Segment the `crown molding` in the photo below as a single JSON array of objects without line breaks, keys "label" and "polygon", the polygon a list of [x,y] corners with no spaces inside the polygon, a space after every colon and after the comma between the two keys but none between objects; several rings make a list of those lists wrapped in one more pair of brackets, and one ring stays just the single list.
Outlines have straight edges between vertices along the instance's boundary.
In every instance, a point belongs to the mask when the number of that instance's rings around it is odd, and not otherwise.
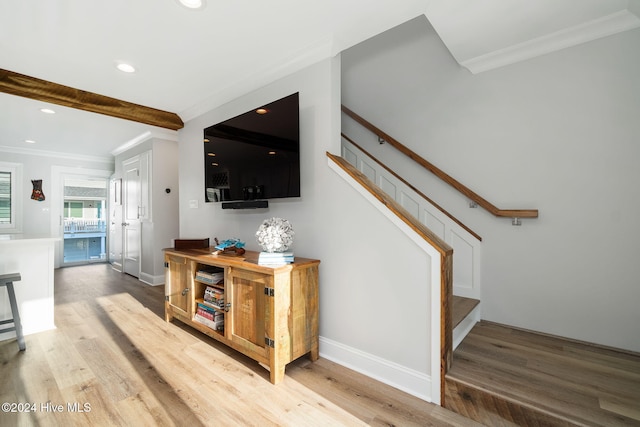
[{"label": "crown molding", "polygon": [[177,131],[169,131],[163,132],[155,130],[144,132],[138,136],[126,142],[115,149],[111,153],[114,157],[136,146],[141,144],[150,139],[154,138],[166,140],[174,142],[178,142],[178,135]]},{"label": "crown molding", "polygon": [[82,155],[71,153],[58,152],[43,150],[25,148],[4,146],[0,146],[0,152],[34,156],[39,156],[53,158],[93,162],[107,164],[114,164],[114,157],[105,157]]},{"label": "crown molding", "polygon": [[636,28],[640,27],[640,18],[626,9],[582,24],[559,31],[483,55],[459,62],[461,65],[468,69],[471,73],[476,74],[519,62],[563,49]]}]

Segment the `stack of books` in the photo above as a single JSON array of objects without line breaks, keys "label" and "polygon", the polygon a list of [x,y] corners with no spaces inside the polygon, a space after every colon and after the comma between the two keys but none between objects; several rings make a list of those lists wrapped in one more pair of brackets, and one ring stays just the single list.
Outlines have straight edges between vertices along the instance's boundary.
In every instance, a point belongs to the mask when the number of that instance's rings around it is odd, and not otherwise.
[{"label": "stack of books", "polygon": [[214,309],[198,302],[197,311],[193,319],[215,330],[220,331],[224,329],[224,313],[218,312]]},{"label": "stack of books", "polygon": [[260,252],[258,260],[259,265],[276,267],[292,263],[294,262],[294,254],[290,251],[285,252],[276,252],[272,253],[266,252]]},{"label": "stack of books", "polygon": [[210,286],[206,287],[203,297],[204,301],[218,308],[224,308],[224,292],[222,289]]},{"label": "stack of books", "polygon": [[224,272],[222,271],[200,270],[196,272],[195,280],[209,284],[218,284],[224,281]]}]

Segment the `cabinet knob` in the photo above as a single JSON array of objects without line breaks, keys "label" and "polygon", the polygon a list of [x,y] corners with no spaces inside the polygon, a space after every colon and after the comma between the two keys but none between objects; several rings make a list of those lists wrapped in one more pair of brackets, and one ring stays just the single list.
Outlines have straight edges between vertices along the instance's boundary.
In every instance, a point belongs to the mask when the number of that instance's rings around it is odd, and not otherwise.
[{"label": "cabinet knob", "polygon": [[189,292],[189,288],[185,288],[182,292],[182,294],[181,292],[182,296],[184,296]]},{"label": "cabinet knob", "polygon": [[226,311],[224,312],[229,312],[231,305],[231,303],[227,303],[224,310]]}]

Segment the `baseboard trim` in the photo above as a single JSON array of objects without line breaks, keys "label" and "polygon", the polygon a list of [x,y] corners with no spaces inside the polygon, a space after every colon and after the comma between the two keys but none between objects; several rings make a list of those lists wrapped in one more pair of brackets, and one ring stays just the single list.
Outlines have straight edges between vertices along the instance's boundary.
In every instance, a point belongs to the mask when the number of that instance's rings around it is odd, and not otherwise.
[{"label": "baseboard trim", "polygon": [[431,394],[432,387],[431,376],[368,353],[362,351],[324,337],[320,337],[320,356],[407,393],[429,402],[433,401]]},{"label": "baseboard trim", "polygon": [[165,282],[165,275],[154,276],[146,273],[141,272],[140,275],[139,280],[149,285],[155,286],[164,284]]}]

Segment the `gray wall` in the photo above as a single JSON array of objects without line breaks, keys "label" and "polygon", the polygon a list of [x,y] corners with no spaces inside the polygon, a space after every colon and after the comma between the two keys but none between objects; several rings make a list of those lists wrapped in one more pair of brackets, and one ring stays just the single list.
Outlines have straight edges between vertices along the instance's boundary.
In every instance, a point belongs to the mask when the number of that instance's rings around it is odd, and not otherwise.
[{"label": "gray wall", "polygon": [[[259,250],[254,234],[263,220],[274,216],[289,219],[295,231],[293,250],[297,256],[320,259],[320,354],[331,359],[429,400],[430,355],[429,318],[428,311],[429,291],[426,285],[429,272],[427,258],[414,243],[332,170],[327,165],[326,151],[340,153],[339,58],[321,62],[238,98],[186,123],[179,133],[180,167],[180,233],[182,238],[239,238],[245,241],[249,250]],[[204,203],[203,136],[204,128],[296,91],[300,92],[301,177],[301,198],[291,200],[271,201],[268,210],[222,210],[218,204]],[[412,378],[401,382],[401,374]],[[198,207],[190,207],[192,200]]]},{"label": "gray wall", "polygon": [[[510,220],[494,218],[481,209],[468,209],[466,200],[392,152],[385,155],[390,165],[483,237],[482,280],[482,317],[488,320],[572,338],[633,350],[640,351],[640,310],[636,309],[640,296],[640,264],[636,259],[640,251],[640,226],[636,220],[640,205],[640,169],[637,164],[640,154],[640,30],[633,30],[477,75],[472,75],[454,61],[426,19],[419,17],[342,53],[342,102],[499,207],[504,208],[539,208],[541,218],[523,221],[522,227],[511,227]],[[389,151],[388,146],[370,147],[375,151]]]},{"label": "gray wall", "polygon": [[[153,137],[117,155],[115,159],[115,178],[122,178],[123,174],[122,167],[123,162],[137,155],[150,151],[151,174],[150,181],[151,192],[148,196],[151,210],[151,220],[141,221],[141,243],[140,266],[141,272],[140,279],[151,284],[164,284],[164,254],[162,250],[172,245],[172,240],[179,237],[178,212],[179,187],[178,180],[178,143],[172,140],[168,140],[157,137]],[[115,237],[120,239],[121,229],[118,230]],[[166,187],[170,189],[170,193],[165,192]]]}]

